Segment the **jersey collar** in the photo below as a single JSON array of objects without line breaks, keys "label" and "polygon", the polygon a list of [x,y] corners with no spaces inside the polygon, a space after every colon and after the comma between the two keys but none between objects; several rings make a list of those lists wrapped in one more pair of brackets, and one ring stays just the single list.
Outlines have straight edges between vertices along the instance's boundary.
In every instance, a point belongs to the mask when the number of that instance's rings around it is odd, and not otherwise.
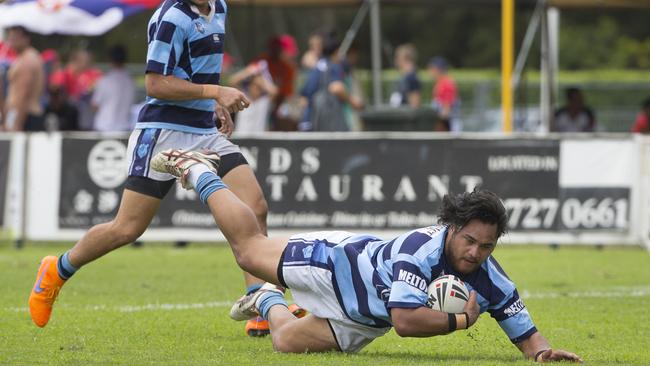
[{"label": "jersey collar", "polygon": [[216,6],[215,3],[216,0],[211,0],[209,1],[210,11],[208,15],[206,15],[202,14],[196,6],[190,2],[188,2],[192,11],[201,17],[207,22],[211,22],[214,17],[215,13]]}]

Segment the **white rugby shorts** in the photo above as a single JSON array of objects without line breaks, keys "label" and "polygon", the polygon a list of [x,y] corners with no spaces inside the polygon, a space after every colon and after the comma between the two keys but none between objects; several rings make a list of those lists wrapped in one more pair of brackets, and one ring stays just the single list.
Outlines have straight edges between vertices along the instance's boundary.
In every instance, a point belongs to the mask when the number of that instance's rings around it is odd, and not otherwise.
[{"label": "white rugby shorts", "polygon": [[159,152],[171,148],[187,150],[191,150],[208,149],[216,152],[221,156],[229,154],[241,152],[238,146],[229,141],[226,136],[220,133],[210,134],[204,135],[164,129],[135,129],[131,134],[129,138],[127,150],[127,156],[129,160],[128,173],[129,176],[137,176],[150,178],[157,181],[168,181],[176,178],[168,173],[158,172],[150,168],[150,161],[153,156]]},{"label": "white rugby shorts", "polygon": [[374,340],[388,332],[391,328],[374,328],[356,322],[348,318],[338,301],[333,287],[331,270],[310,260],[311,252],[308,248],[314,240],[325,240],[331,244],[339,243],[354,234],[343,231],[323,231],[294,235],[289,240],[289,244],[282,256],[278,271],[284,284],[290,289],[294,300],[300,306],[316,316],[327,320],[336,339],[339,349],[344,352],[357,352]]}]

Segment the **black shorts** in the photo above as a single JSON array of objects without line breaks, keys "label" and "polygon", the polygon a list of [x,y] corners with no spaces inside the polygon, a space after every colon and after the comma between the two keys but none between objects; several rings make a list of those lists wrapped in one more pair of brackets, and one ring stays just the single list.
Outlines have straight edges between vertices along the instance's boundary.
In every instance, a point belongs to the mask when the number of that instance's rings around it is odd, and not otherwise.
[{"label": "black shorts", "polygon": [[[125,189],[126,189],[159,199],[163,199],[173,186],[175,179],[164,181],[157,181],[147,177],[139,176],[129,176],[126,182]],[[218,170],[218,174],[220,177],[224,177],[233,169],[241,165],[247,165],[248,163],[244,156],[240,153],[234,153],[221,156],[221,162]]]}]

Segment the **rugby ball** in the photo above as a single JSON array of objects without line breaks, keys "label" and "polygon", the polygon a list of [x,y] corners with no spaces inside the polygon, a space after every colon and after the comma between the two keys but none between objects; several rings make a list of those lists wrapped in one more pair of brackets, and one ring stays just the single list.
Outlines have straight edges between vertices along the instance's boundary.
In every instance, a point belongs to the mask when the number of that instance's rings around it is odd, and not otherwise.
[{"label": "rugby ball", "polygon": [[428,288],[428,295],[427,306],[435,310],[450,313],[461,313],[469,298],[469,292],[463,281],[457,277],[452,275],[444,275],[431,282]]}]

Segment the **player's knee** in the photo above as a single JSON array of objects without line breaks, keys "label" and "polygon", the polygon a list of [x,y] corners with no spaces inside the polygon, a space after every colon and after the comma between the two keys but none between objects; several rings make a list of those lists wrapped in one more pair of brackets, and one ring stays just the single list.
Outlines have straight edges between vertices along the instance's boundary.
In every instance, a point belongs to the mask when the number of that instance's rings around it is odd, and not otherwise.
[{"label": "player's knee", "polygon": [[251,207],[251,208],[257,219],[260,224],[264,226],[266,225],[266,221],[268,210],[268,206],[267,202],[264,198],[263,196],[260,196]]},{"label": "player's knee", "polygon": [[285,353],[302,353],[307,350],[301,345],[297,344],[292,338],[282,334],[279,334],[273,337],[273,347],[276,352]]},{"label": "player's knee", "polygon": [[250,251],[245,249],[234,251],[235,259],[239,267],[243,270],[247,272],[255,272],[255,258],[256,258],[255,254]]},{"label": "player's knee", "polygon": [[117,247],[131,243],[137,240],[145,230],[135,225],[113,225],[114,242]]}]

